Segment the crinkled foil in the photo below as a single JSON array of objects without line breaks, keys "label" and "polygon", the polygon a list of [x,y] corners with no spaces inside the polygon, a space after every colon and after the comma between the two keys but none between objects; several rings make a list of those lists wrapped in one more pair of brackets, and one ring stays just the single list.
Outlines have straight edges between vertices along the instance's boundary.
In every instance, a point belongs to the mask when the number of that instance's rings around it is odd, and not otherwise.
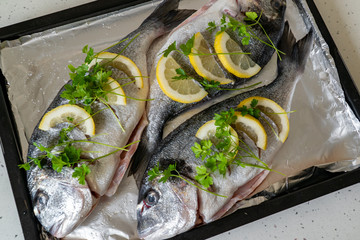
[{"label": "crinkled foil", "polygon": [[[290,131],[288,139],[276,156],[272,168],[287,175],[287,177],[271,172],[254,193],[254,197],[238,203],[232,210],[256,205],[285,191],[300,182],[309,178],[313,173],[313,166],[318,166],[331,171],[349,171],[358,167],[360,163],[360,123],[346,102],[334,61],[330,55],[328,46],[322,37],[309,10],[305,0],[297,1],[288,0],[286,17],[297,40],[305,35],[310,28],[314,29],[316,37],[305,71],[296,88],[291,109],[297,111],[290,115]],[[24,160],[26,158],[27,144],[34,128],[60,88],[69,80],[67,64],[80,65],[84,58],[80,50],[85,45],[93,46],[98,51],[114,43],[136,28],[151,12],[160,1],[156,1],[141,5],[38,33],[12,41],[6,41],[1,44],[0,57],[0,66],[8,82],[8,92],[20,137]],[[73,232],[65,239],[136,239],[136,217],[137,189],[133,178],[129,177],[123,181],[115,196],[109,198],[103,197],[99,204],[88,218]],[[182,0],[180,8],[199,9],[207,0],[192,1]],[[272,79],[274,75],[267,75],[266,70],[261,77]]]}]

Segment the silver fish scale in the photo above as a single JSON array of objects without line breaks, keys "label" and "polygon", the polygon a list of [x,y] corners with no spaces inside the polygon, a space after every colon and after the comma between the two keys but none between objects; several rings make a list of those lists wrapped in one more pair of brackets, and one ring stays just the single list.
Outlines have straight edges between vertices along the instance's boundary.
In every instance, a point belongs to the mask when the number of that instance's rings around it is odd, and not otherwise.
[{"label": "silver fish scale", "polygon": [[[147,171],[160,162],[160,169],[166,168],[169,163],[178,163],[178,170],[182,176],[189,177],[195,183],[196,166],[202,165],[201,160],[196,158],[191,148],[197,140],[195,136],[198,129],[206,122],[213,119],[214,114],[234,108],[243,100],[249,97],[258,96],[269,98],[276,102],[285,109],[289,109],[291,103],[293,92],[300,75],[304,70],[308,55],[313,43],[312,30],[306,37],[295,44],[295,39],[289,28],[288,24],[286,24],[280,46],[286,53],[282,61],[278,61],[279,75],[272,83],[267,86],[237,95],[214,105],[195,115],[189,119],[173,131],[163,140],[153,156],[151,158]],[[231,197],[228,199],[218,197],[203,191],[199,191],[197,197],[199,205],[198,213],[202,221],[206,223],[216,220],[222,216],[238,201],[243,199],[249,195],[263,180],[267,176],[268,172],[258,168],[231,166],[225,178],[217,172],[212,175],[214,184],[211,189],[216,193]],[[261,160],[271,166],[272,159],[275,154],[283,144],[266,128],[269,137],[267,150],[261,153]],[[147,198],[147,194],[152,191],[156,191],[163,183],[154,182],[154,180],[150,182],[146,172],[143,179],[139,195],[139,203]],[[156,224],[150,227],[165,234],[161,237],[165,237],[166,230],[159,229],[167,229],[168,225],[156,222]],[[142,218],[145,213],[138,212],[138,222],[141,227],[141,222],[147,220]],[[158,211],[162,208],[159,200],[153,207]],[[139,232],[145,235],[145,232],[151,230],[138,227]],[[176,231],[181,232],[189,229],[178,227]],[[251,147],[253,152],[257,152],[256,148],[253,144]],[[162,199],[162,204],[168,200]],[[171,193],[166,193],[166,196],[171,195]],[[254,159],[249,161],[254,163]]]},{"label": "silver fish scale", "polygon": [[[197,32],[202,32],[212,52],[216,31],[211,34],[206,31],[209,22],[215,21],[218,25],[223,14],[234,14],[239,18],[243,18],[243,12],[252,11],[260,12],[264,9],[262,23],[269,29],[268,33],[276,47],[282,34],[284,23],[284,17],[286,0],[275,0],[278,4],[278,8],[274,9],[269,1],[263,1],[255,4],[254,1],[228,1],[213,1],[209,3],[201,9],[170,33],[166,42],[163,47],[159,50],[159,53],[167,49],[169,45],[176,41],[178,47],[189,39]],[[185,104],[173,101],[163,93],[158,84],[155,76],[156,68],[156,63],[151,70],[150,89],[150,97],[155,99],[147,105],[147,110],[149,123],[142,136],[138,151],[134,154],[132,170],[139,185],[148,162],[148,158],[156,149],[162,138],[164,125],[177,116],[193,108],[199,107],[209,100],[214,99],[222,95],[226,94],[226,91],[213,90],[209,91],[209,95],[199,102],[190,104]],[[251,52],[254,56],[253,60],[263,66],[269,62],[275,50],[266,46],[258,41],[251,41],[252,44],[246,47],[246,52]],[[223,72],[231,79],[236,81],[232,84],[228,84],[223,87],[230,88],[238,88],[250,86],[255,83],[250,79],[240,79],[230,74],[218,63]],[[176,52],[173,56],[178,60],[180,65],[192,76],[199,77],[194,71],[188,59],[184,57],[179,57]],[[263,40],[267,40],[266,36],[263,32],[256,30],[257,35]],[[156,57],[154,62],[158,63],[161,54]],[[218,62],[217,56],[213,58]],[[263,86],[261,83],[255,87]],[[246,88],[243,92],[251,90]],[[241,42],[238,36],[237,41]]]},{"label": "silver fish scale", "polygon": [[[58,174],[53,170],[47,167],[39,172],[34,167],[28,171],[29,183],[33,189],[32,194],[35,209],[41,206],[42,211],[34,211],[37,217],[44,228],[56,237],[64,237],[91,212],[96,203],[95,199],[106,194],[110,195],[115,192],[129,164],[130,157],[118,150],[118,152],[102,158],[89,165],[91,172],[86,178],[86,186],[82,186],[71,184],[78,179],[72,178],[73,169],[64,168],[68,175]],[[148,71],[147,67],[149,63],[146,58],[150,46],[155,39],[169,31],[192,14],[192,10],[177,11],[179,0],[165,1],[142,23],[140,27],[128,35],[123,42],[106,50],[117,54],[119,53],[131,59],[140,69],[144,82],[144,88],[138,89],[134,83],[124,87],[125,95],[139,99],[147,99],[149,87],[148,80]],[[105,105],[99,102],[92,104],[92,112],[97,113],[93,117],[96,127],[96,135],[90,140],[114,146],[118,148],[126,145],[132,136],[139,136],[142,126],[136,127],[147,122],[142,118],[146,102],[127,98],[127,106],[110,105],[115,114]],[[31,143],[41,141],[46,147],[55,144],[59,136],[54,136],[40,130],[36,126],[31,138],[28,156],[35,156],[39,153]],[[95,144],[81,144],[82,149],[89,152],[82,157],[93,158],[100,157],[112,152],[115,148],[93,143]],[[64,88],[62,88],[51,104],[47,111],[64,104],[69,102],[61,98],[60,95]],[[56,212],[59,216],[76,215],[72,220],[55,222],[50,219],[56,219],[52,212]],[[36,201],[40,196],[44,196],[49,204],[44,205],[40,202]],[[49,179],[45,182],[53,182],[53,184],[42,184],[44,179]],[[115,72],[116,76],[123,76],[122,72]],[[82,194],[83,188],[90,194]],[[119,123],[120,122],[125,131],[121,130]],[[66,206],[74,206],[70,211]],[[131,40],[133,40],[129,46],[125,47]],[[61,189],[65,186],[68,191]],[[128,82],[128,79],[120,82]],[[66,205],[62,204],[62,199]],[[82,136],[83,140],[87,138]]]}]

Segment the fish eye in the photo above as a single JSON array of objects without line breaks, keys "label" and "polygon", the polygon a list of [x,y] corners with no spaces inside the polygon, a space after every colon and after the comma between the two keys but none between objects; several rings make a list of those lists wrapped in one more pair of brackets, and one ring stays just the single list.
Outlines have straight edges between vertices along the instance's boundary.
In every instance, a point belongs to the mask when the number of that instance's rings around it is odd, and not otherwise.
[{"label": "fish eye", "polygon": [[280,10],[281,4],[282,6],[281,1],[277,0],[276,0],[275,0],[271,2],[273,8],[278,10],[279,8]]},{"label": "fish eye", "polygon": [[150,207],[155,205],[158,201],[159,199],[159,195],[154,191],[149,191],[145,199],[145,204]]},{"label": "fish eye", "polygon": [[41,191],[37,193],[35,198],[34,201],[34,205],[45,206],[47,203],[49,198],[47,194]]}]

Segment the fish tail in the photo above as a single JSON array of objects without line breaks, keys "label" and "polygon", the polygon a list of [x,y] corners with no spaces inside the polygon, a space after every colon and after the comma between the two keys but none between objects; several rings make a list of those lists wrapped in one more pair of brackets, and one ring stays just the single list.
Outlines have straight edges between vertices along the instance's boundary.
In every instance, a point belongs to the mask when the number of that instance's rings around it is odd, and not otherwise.
[{"label": "fish tail", "polygon": [[311,28],[307,35],[298,41],[297,41],[291,30],[288,22],[286,22],[284,27],[284,31],[279,43],[278,47],[281,51],[285,53],[285,55],[282,55],[282,59],[278,61],[279,72],[282,72],[286,67],[293,66],[298,74],[302,74],[304,71],[306,62],[308,58],[313,41],[313,37],[314,33],[313,29]]},{"label": "fish tail", "polygon": [[146,25],[150,22],[162,22],[166,30],[171,30],[182,22],[190,16],[195,12],[195,10],[191,10],[185,9],[180,10],[178,9],[179,3],[180,0],[163,0],[165,1],[161,2],[149,17],[145,19],[141,26]]}]

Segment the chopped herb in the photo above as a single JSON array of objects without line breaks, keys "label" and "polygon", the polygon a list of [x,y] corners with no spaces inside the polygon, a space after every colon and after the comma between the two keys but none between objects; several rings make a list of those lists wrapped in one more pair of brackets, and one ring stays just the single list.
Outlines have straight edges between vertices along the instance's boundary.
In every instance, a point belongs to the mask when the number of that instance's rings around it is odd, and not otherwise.
[{"label": "chopped herb", "polygon": [[173,77],[172,79],[177,80],[186,80],[191,79],[191,77],[187,75],[185,71],[181,68],[177,68],[179,69],[176,69],[176,73],[179,75]]},{"label": "chopped herb", "polygon": [[85,164],[83,164],[79,167],[75,167],[72,176],[73,178],[77,178],[79,182],[81,185],[85,185],[85,179],[87,175],[91,172],[90,168]]},{"label": "chopped herb", "polygon": [[[204,78],[201,80],[193,79],[199,82],[204,88],[206,91],[211,89],[220,90],[225,90],[230,91],[241,90],[251,88],[259,84],[261,84],[261,82],[256,83],[252,85],[242,88],[233,88],[235,89],[228,88],[224,88],[220,87],[221,83],[218,81],[213,80],[209,80],[205,78]],[[182,68],[179,68],[175,70],[178,75],[173,77],[172,79],[177,80],[192,80],[193,78],[188,75],[187,74]]]},{"label": "chopped herb", "polygon": [[[285,54],[285,53],[276,48],[276,47],[261,24],[260,19],[262,15],[262,11],[259,17],[256,12],[246,12],[246,13],[245,24],[239,21],[230,16],[224,15],[220,21],[220,25],[218,25],[214,22],[209,22],[207,30],[211,32],[215,31],[220,26],[220,30],[218,33],[228,30],[230,30],[236,33],[241,37],[242,37],[241,42],[243,45],[247,45],[250,43],[250,39],[253,38],[270,47],[274,49],[281,60],[281,54]],[[259,38],[251,28],[257,25],[260,27],[266,36],[267,38],[267,42]],[[246,22],[251,22],[248,25]]]},{"label": "chopped herb", "polygon": [[197,166],[196,169],[197,175],[195,176],[195,180],[201,184],[204,188],[209,188],[212,184],[213,186],[213,179],[210,175],[210,174],[205,166]]},{"label": "chopped herb", "polygon": [[170,45],[169,46],[166,50],[161,53],[163,55],[165,56],[163,57],[167,57],[172,51],[177,51],[176,45],[176,41],[175,41]]},{"label": "chopped herb", "polygon": [[[211,174],[217,171],[225,177],[229,167],[233,164],[242,167],[255,167],[268,170],[271,170],[268,165],[259,159],[243,141],[239,139],[247,148],[243,148],[239,146],[235,146],[233,143],[233,135],[231,134],[230,127],[236,120],[235,110],[231,108],[227,111],[223,111],[215,115],[214,117],[216,129],[215,137],[217,138],[217,143],[214,149],[210,140],[203,140],[199,143],[195,142],[193,147],[190,147],[194,153],[196,158],[201,158],[204,164],[196,168],[197,175],[194,177],[203,187],[207,188],[213,184]],[[257,160],[261,165],[249,164],[241,160],[246,157],[250,157]],[[255,109],[257,102],[253,101],[251,105]],[[236,154],[239,152],[245,153],[243,156]]]},{"label": "chopped herb", "polygon": [[257,108],[256,108],[258,101],[259,100],[253,99],[250,105],[252,107],[248,108],[247,106],[243,106],[237,109],[241,112],[242,116],[244,116],[248,114],[258,119],[260,118],[260,115],[261,111]]},{"label": "chopped herb", "polygon": [[225,197],[227,196],[220,195],[212,192],[208,190],[197,185],[183,177],[182,177],[176,168],[176,164],[170,164],[167,169],[161,170],[160,169],[159,162],[158,164],[148,171],[149,179],[149,181],[153,181],[156,178],[160,176],[162,177],[157,181],[160,182],[164,183],[171,177],[173,177],[178,178],[195,187],[199,189],[207,192],[220,197]]},{"label": "chopped herb", "polygon": [[173,42],[167,49],[163,51],[160,55],[162,55],[165,57],[166,57],[173,51],[175,51],[185,55],[186,56],[190,55],[194,44],[195,35],[194,35],[189,39],[188,39],[186,43],[180,45],[180,50],[177,49],[176,45],[176,41]]}]

